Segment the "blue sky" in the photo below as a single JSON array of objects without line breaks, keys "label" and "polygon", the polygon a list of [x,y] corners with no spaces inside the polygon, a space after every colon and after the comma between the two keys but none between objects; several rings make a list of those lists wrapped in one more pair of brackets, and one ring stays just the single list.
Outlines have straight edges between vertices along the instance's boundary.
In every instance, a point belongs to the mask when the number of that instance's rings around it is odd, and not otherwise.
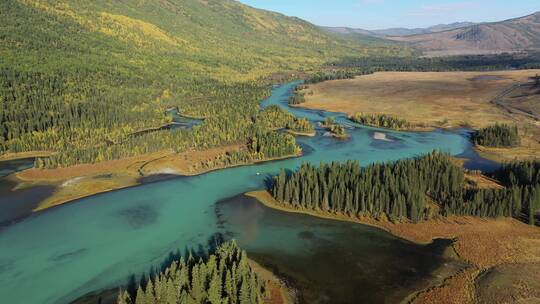
[{"label": "blue sky", "polygon": [[458,0],[454,1],[448,0],[435,1],[419,0],[240,0],[240,2],[256,7],[279,12],[288,15],[302,18],[318,25],[335,26],[345,26],[369,29],[376,29],[394,27],[424,27],[444,23],[450,23],[458,21],[486,22],[491,21],[497,21],[526,15],[540,10],[540,0]]}]

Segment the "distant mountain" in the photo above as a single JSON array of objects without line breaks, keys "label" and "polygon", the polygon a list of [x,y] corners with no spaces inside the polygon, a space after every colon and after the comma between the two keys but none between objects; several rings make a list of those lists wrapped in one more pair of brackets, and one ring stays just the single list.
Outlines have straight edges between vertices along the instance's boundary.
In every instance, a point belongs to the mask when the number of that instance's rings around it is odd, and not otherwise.
[{"label": "distant mountain", "polygon": [[469,22],[457,22],[450,24],[441,24],[433,26],[426,28],[416,28],[412,29],[406,28],[394,28],[375,30],[368,30],[352,28],[344,27],[323,27],[326,31],[342,34],[349,34],[362,35],[382,38],[390,36],[407,36],[412,35],[433,33],[438,32],[460,28],[472,25],[475,23]]},{"label": "distant mountain", "polygon": [[432,56],[462,55],[469,54],[493,54],[507,52],[514,52],[528,50],[536,50],[540,49],[540,12],[527,16],[498,22],[477,24],[456,29],[442,31],[433,33],[404,36],[386,37],[393,40],[410,43],[414,47],[424,52],[425,55]]}]

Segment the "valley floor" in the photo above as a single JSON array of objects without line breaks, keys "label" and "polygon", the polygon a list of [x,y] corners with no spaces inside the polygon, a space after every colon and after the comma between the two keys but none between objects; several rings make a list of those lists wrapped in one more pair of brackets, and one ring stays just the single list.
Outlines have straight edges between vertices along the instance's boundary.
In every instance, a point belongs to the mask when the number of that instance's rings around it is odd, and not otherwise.
[{"label": "valley floor", "polygon": [[269,207],[284,211],[302,213],[320,217],[354,222],[374,226],[385,230],[396,236],[418,243],[426,244],[441,238],[454,240],[453,248],[459,258],[471,265],[465,269],[444,280],[443,284],[439,284],[411,295],[408,302],[417,304],[432,303],[464,304],[469,303],[530,303],[540,300],[540,290],[537,285],[540,280],[540,229],[509,218],[493,219],[485,219],[470,217],[451,217],[431,220],[415,224],[411,223],[394,223],[366,218],[354,218],[340,214],[291,209],[280,204],[266,191],[246,193]]},{"label": "valley floor", "polygon": [[537,158],[540,154],[540,122],[538,118],[540,114],[540,88],[527,85],[528,78],[540,72],[539,70],[521,70],[517,71],[473,72],[379,72],[371,75],[361,76],[354,79],[329,81],[311,85],[304,90],[306,101],[298,106],[311,109],[346,113],[350,115],[357,113],[372,114],[387,114],[408,120],[418,130],[433,128],[452,128],[463,127],[480,128],[499,123],[517,124],[519,128],[522,142],[520,146],[512,149],[503,149],[479,148],[482,155],[498,161]]}]

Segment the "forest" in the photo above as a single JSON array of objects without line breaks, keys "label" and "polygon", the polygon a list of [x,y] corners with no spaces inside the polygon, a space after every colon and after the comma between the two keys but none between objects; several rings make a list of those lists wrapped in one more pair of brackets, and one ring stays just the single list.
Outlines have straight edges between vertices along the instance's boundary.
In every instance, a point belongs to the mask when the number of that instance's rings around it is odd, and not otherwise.
[{"label": "forest", "polygon": [[348,71],[357,75],[361,75],[381,71],[433,72],[456,71],[490,71],[514,69],[535,69],[540,68],[540,52],[530,52],[526,54],[519,54],[477,55],[468,55],[444,57],[435,57],[431,58],[427,57],[405,56],[374,56],[358,58],[348,58],[334,62],[327,67],[333,70],[338,69]]},{"label": "forest", "polygon": [[265,284],[252,269],[248,263],[248,258],[245,251],[242,251],[234,241],[223,244],[217,248],[215,253],[204,259],[195,259],[191,254],[186,260],[182,257],[179,261],[175,261],[163,271],[153,277],[145,284],[139,285],[134,293],[130,294],[126,291],[120,292],[118,297],[117,304],[152,304],[156,303],[171,304],[179,303],[186,304],[220,304],[225,303],[252,304],[263,303],[266,296]]},{"label": "forest", "polygon": [[198,163],[191,166],[191,171],[205,171],[210,169],[227,167],[237,165],[248,164],[254,162],[292,156],[296,156],[301,153],[301,149],[296,143],[294,136],[286,133],[269,132],[267,133],[261,133],[249,138],[246,150],[227,152],[218,156],[214,159]]},{"label": "forest", "polygon": [[[55,168],[133,156],[160,150],[185,151],[189,149],[200,150],[216,146],[249,141],[253,135],[270,131],[256,123],[260,101],[269,94],[273,73],[295,73],[301,70],[309,73],[326,63],[352,53],[372,54],[374,49],[346,40],[339,40],[306,23],[296,19],[261,11],[233,2],[212,1],[206,4],[196,0],[134,3],[99,0],[88,2],[57,1],[41,2],[9,0],[0,2],[0,17],[2,25],[0,67],[0,154],[33,151],[54,151],[53,158],[36,160],[38,167]],[[145,134],[145,130],[157,129],[171,122],[171,117],[165,113],[169,108],[178,108],[181,115],[205,118],[202,124],[190,130],[159,131]],[[287,124],[292,128],[309,128],[305,123],[291,120]],[[277,28],[262,28],[252,21],[281,25]],[[402,52],[396,48],[391,51]]]},{"label": "forest", "polygon": [[352,71],[338,70],[336,71],[320,72],[313,75],[306,79],[305,82],[308,84],[313,84],[331,80],[351,79],[355,77],[356,75]]},{"label": "forest", "polygon": [[472,137],[473,142],[477,145],[485,146],[490,147],[514,147],[520,145],[520,140],[517,126],[512,126],[505,124],[495,124],[495,125],[480,129],[473,134]]},{"label": "forest", "polygon": [[407,129],[411,127],[410,123],[409,123],[404,119],[399,118],[384,114],[369,114],[357,113],[350,116],[349,118],[353,121],[360,124],[366,125],[383,128],[393,129],[398,130]]},{"label": "forest", "polygon": [[511,183],[505,189],[493,189],[465,188],[465,170],[454,164],[450,156],[443,153],[433,152],[427,155],[411,159],[400,160],[392,163],[382,163],[372,164],[364,168],[356,161],[341,163],[322,164],[318,167],[305,163],[296,171],[291,174],[282,171],[274,179],[269,191],[278,202],[293,208],[305,209],[346,214],[352,217],[365,216],[377,218],[385,217],[393,221],[408,220],[417,222],[438,216],[459,215],[466,215],[484,217],[512,217],[521,218],[523,214],[529,215],[529,221],[534,224],[534,214],[540,207],[540,163],[519,163],[506,166],[494,174],[497,179],[507,175]]}]

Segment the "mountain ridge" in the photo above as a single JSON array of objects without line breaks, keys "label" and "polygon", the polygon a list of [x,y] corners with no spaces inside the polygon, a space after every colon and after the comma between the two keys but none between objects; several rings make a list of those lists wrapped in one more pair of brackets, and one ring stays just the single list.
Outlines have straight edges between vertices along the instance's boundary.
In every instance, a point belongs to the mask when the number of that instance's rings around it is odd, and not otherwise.
[{"label": "mountain ridge", "polygon": [[446,30],[441,32],[403,36],[385,37],[391,40],[408,43],[413,47],[422,51],[425,55],[430,56],[467,55],[508,53],[528,51],[540,50],[540,11],[525,16],[494,22],[476,24],[456,29]]},{"label": "mountain ridge", "polygon": [[359,28],[343,27],[328,27],[322,26],[322,28],[328,31],[343,34],[360,34],[367,35],[375,37],[382,38],[393,36],[408,36],[412,35],[421,34],[431,33],[449,30],[468,26],[476,24],[472,22],[456,22],[448,24],[440,24],[423,28],[410,28],[398,27],[392,28],[371,30],[367,30]]}]

